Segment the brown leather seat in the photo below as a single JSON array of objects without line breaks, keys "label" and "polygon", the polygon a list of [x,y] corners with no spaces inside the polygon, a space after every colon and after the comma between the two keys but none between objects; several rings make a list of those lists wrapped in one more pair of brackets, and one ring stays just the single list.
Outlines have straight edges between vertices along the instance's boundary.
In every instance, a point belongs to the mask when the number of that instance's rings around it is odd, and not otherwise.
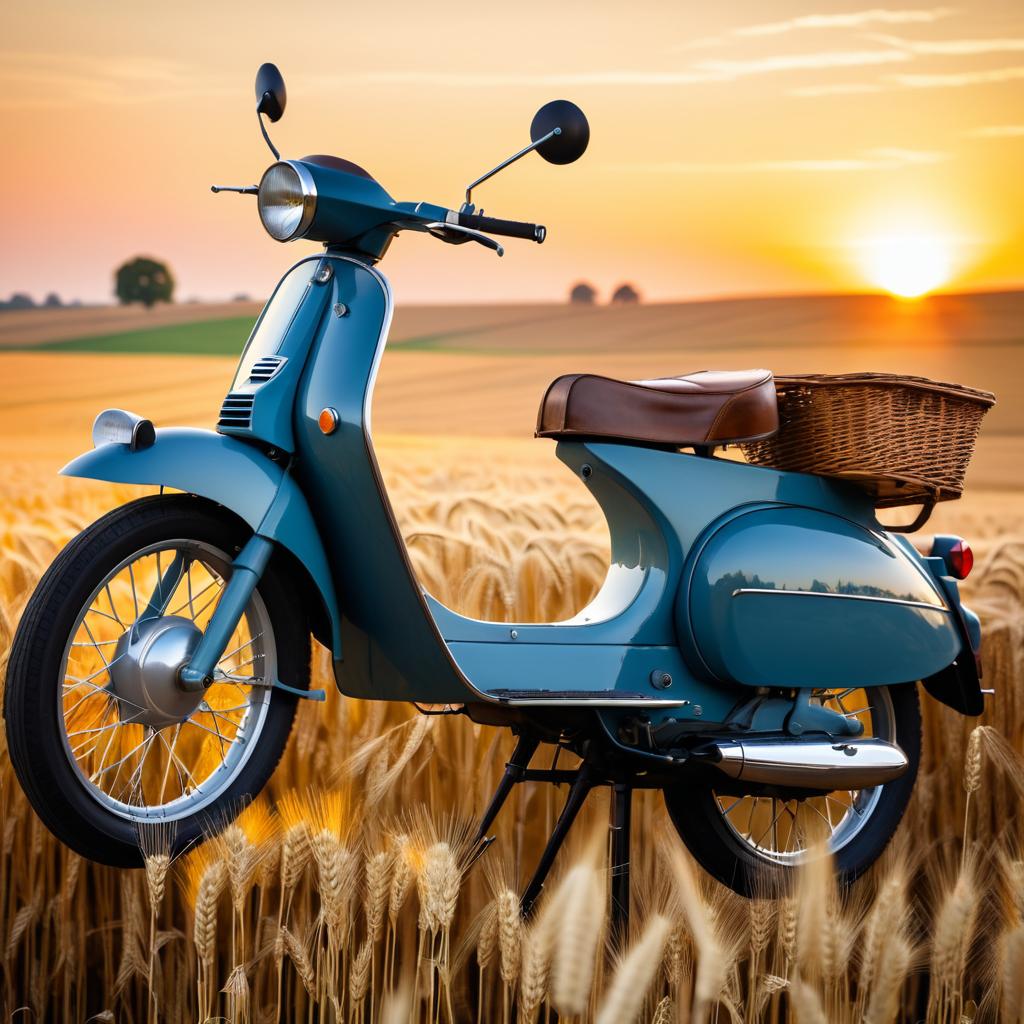
[{"label": "brown leather seat", "polygon": [[536,436],[557,438],[602,438],[677,447],[710,446],[757,439],[773,435],[778,429],[778,409],[773,374],[766,369],[739,371],[700,371],[682,376],[640,381],[623,381],[591,374],[572,374],[557,378],[549,387],[540,406]]}]

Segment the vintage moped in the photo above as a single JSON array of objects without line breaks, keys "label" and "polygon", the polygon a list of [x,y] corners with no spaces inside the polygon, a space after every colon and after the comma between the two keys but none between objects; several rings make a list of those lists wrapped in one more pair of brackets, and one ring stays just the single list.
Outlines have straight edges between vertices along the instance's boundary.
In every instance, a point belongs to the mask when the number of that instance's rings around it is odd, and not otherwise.
[{"label": "vintage moped", "polygon": [[[558,378],[543,397],[537,431],[590,492],[608,519],[612,563],[597,596],[570,620],[544,624],[478,621],[444,607],[418,583],[382,481],[371,433],[371,398],[393,311],[390,287],[376,267],[401,230],[503,251],[493,234],[543,243],[545,227],[484,217],[472,205],[472,189],[531,150],[556,165],[576,161],[588,146],[590,128],[580,108],[562,99],[543,106],[532,122],[530,144],[471,185],[461,209],[395,200],[360,166],[332,155],[281,160],[263,121],[281,118],[287,94],[277,67],[264,64],[257,77],[257,120],[275,159],[256,186],[229,189],[256,196],[261,223],[273,239],[322,241],[324,252],[299,260],[282,278],[250,334],[214,430],[162,428],[123,410],[106,410],[94,421],[94,448],[63,468],[64,475],[161,489],[108,513],[72,540],[47,571],[23,613],[9,663],[4,707],[10,757],[33,807],[53,833],[84,856],[114,865],[140,864],[139,830],[162,822],[181,851],[224,823],[263,788],[284,751],[299,699],[324,699],[310,688],[310,634],[330,651],[338,688],[346,697],[415,703],[424,713],[456,714],[516,732],[518,743],[478,831],[479,849],[512,786],[524,781],[568,782],[567,801],[523,901],[532,904],[575,816],[594,786],[612,786],[615,907],[628,906],[630,795],[638,787],[660,789],[681,839],[710,874],[746,895],[766,876],[784,877],[824,837],[844,880],[854,879],[879,856],[897,827],[912,792],[921,752],[919,680],[931,696],[969,716],[982,712],[979,621],[959,599],[956,581],[969,569],[969,548],[957,537],[938,537],[926,554],[879,524],[871,496],[850,482],[720,458],[720,447],[771,435],[778,427],[776,391],[770,371],[706,372],[633,383],[580,373]],[[576,769],[529,767],[540,743],[555,744],[582,758]]]}]

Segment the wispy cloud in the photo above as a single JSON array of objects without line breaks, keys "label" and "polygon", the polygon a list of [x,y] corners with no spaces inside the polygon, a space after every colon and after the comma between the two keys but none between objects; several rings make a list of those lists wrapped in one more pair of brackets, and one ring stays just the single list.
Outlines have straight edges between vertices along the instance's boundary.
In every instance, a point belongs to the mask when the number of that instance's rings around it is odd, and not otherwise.
[{"label": "wispy cloud", "polygon": [[726,34],[701,37],[687,41],[673,48],[678,52],[705,49],[723,46],[737,38],[768,37],[806,30],[821,30],[851,28],[855,29],[875,25],[913,25],[934,23],[955,13],[954,8],[944,7],[927,9],[892,9],[876,8],[853,12],[832,14],[813,14],[800,16],[782,21],[736,27]]},{"label": "wispy cloud", "polygon": [[656,173],[677,174],[737,174],[858,172],[896,169],[937,164],[949,159],[946,153],[893,148],[874,148],[853,156],[833,158],[810,158],[725,162],[670,162],[620,165],[625,168]]},{"label": "wispy cloud", "polygon": [[1004,68],[942,73],[898,74],[889,77],[895,84],[913,88],[931,88],[960,87],[987,84],[1001,83],[1009,81],[1024,79],[1024,65],[1004,67]]},{"label": "wispy cloud", "polygon": [[555,73],[507,72],[469,72],[395,69],[370,72],[344,78],[349,84],[355,78],[361,81],[378,84],[426,84],[455,87],[587,86],[599,85],[620,86],[682,85],[724,80],[726,76],[708,71],[685,70],[681,71],[632,70],[628,69]]},{"label": "wispy cloud", "polygon": [[921,41],[886,35],[871,35],[872,40],[893,46],[905,52],[917,55],[944,55],[967,56],[1011,52],[1024,52],[1024,38],[956,39]]},{"label": "wispy cloud", "polygon": [[801,30],[839,28],[857,28],[873,24],[930,24],[953,14],[955,10],[946,6],[927,9],[890,9],[878,8],[846,13],[805,15],[782,21],[742,27],[734,30],[732,34],[738,36],[758,36],[777,35]]},{"label": "wispy cloud", "polygon": [[959,88],[1002,83],[1024,79],[1024,66],[1017,65],[1002,68],[955,72],[929,73],[899,73],[887,75],[872,83],[845,82],[827,83],[796,87],[789,90],[788,94],[795,97],[816,97],[849,94],[874,93],[903,88],[917,89],[938,88]]},{"label": "wispy cloud", "polygon": [[[616,69],[554,73],[419,70],[403,69],[373,71],[357,75],[358,80],[374,84],[431,85],[465,88],[544,86],[555,87],[590,86],[674,86],[731,81],[747,76],[795,71],[884,65],[909,61],[912,56],[896,49],[861,51],[829,51],[814,53],[777,55],[741,60],[709,60],[697,62],[682,70],[648,70]],[[350,84],[353,76],[345,76]]]},{"label": "wispy cloud", "polygon": [[797,87],[789,90],[789,95],[801,97],[815,97],[835,95],[869,94],[883,91],[883,86],[876,83],[839,82]]},{"label": "wispy cloud", "polygon": [[976,128],[965,133],[968,137],[981,138],[1011,138],[1024,137],[1024,125],[991,125]]},{"label": "wispy cloud", "polygon": [[910,55],[897,49],[858,51],[832,51],[759,57],[743,60],[714,60],[698,62],[695,67],[699,70],[731,79],[750,75],[798,70],[808,70],[870,66],[904,62],[911,59]]}]

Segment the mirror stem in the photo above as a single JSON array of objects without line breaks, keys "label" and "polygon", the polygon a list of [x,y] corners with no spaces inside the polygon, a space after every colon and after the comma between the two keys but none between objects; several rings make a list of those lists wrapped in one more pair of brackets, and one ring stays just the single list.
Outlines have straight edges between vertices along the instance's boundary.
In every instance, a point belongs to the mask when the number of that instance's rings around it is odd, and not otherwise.
[{"label": "mirror stem", "polygon": [[470,184],[466,189],[465,200],[463,211],[471,205],[471,194],[473,189],[552,138],[561,134],[561,127],[555,127],[552,131],[532,143],[502,162]]},{"label": "mirror stem", "polygon": [[275,159],[276,160],[280,160],[280,153],[274,145],[269,136],[261,113],[257,112],[258,120],[262,134]]}]

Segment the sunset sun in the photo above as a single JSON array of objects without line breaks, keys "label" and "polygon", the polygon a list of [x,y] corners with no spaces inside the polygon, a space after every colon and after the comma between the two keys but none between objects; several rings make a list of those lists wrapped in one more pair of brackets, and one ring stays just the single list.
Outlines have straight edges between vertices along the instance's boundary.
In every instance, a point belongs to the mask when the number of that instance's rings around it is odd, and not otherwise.
[{"label": "sunset sun", "polygon": [[919,298],[948,282],[952,271],[951,246],[947,240],[937,235],[921,233],[905,233],[876,238],[863,243],[861,256],[864,274],[871,282],[897,297],[908,299]]}]

